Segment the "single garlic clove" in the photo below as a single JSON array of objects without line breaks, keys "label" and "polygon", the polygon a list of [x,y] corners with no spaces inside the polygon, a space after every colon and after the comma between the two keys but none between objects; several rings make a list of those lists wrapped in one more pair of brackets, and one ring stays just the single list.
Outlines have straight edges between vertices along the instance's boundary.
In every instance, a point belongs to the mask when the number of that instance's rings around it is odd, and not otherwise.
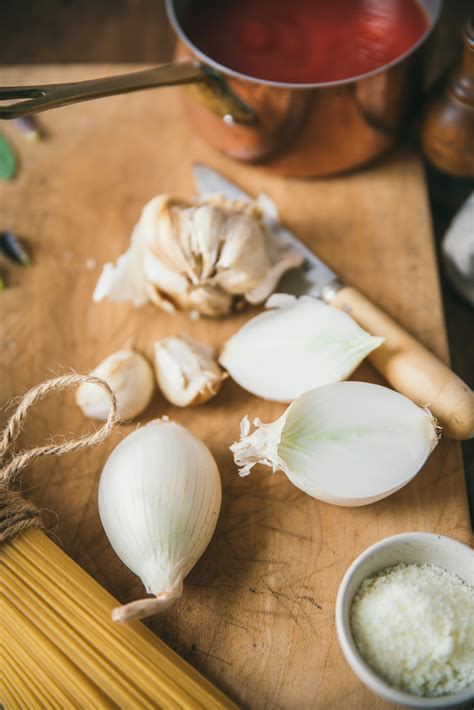
[{"label": "single garlic clove", "polygon": [[180,232],[181,242],[190,262],[193,266],[194,273],[189,276],[193,282],[201,282],[212,277],[222,243],[222,234],[225,223],[225,214],[210,204],[201,204],[190,210],[182,210],[180,217]]},{"label": "single garlic clove", "polygon": [[282,277],[288,271],[300,267],[302,263],[301,255],[294,252],[288,252],[281,257],[266,273],[264,277],[256,287],[246,293],[246,300],[251,304],[259,304],[265,301],[273,293]]},{"label": "single garlic clove", "polygon": [[223,380],[226,377],[214,358],[214,353],[213,349],[185,335],[165,338],[155,343],[155,371],[159,387],[165,397],[173,404],[183,407],[206,402],[218,393]]},{"label": "single garlic clove", "polygon": [[[106,381],[116,395],[118,416],[122,420],[132,419],[145,410],[151,399],[154,389],[154,380],[152,368],[146,359],[140,354],[131,350],[122,350],[112,354],[97,366],[91,373]],[[76,402],[87,417],[103,420],[108,418],[110,407],[109,401],[102,389],[96,385],[84,382],[78,389],[76,393]]]},{"label": "single garlic clove", "polygon": [[187,295],[187,299],[182,301],[181,307],[187,310],[193,310],[206,316],[213,317],[218,317],[230,313],[235,299],[219,287],[206,285],[196,287],[190,290]]},{"label": "single garlic clove", "polygon": [[284,294],[274,294],[267,303],[268,310],[251,319],[225,343],[219,359],[220,363],[240,386],[253,394],[272,401],[290,402],[306,391],[347,378],[367,355],[383,342],[383,338],[372,336],[364,330],[347,314],[314,298],[308,297],[295,298]]}]

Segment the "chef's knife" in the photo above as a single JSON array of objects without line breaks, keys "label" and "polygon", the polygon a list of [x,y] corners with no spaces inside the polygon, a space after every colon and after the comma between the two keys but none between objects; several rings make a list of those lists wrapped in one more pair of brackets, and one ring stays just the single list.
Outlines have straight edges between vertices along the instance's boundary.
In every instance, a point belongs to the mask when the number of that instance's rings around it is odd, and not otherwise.
[{"label": "chef's knife", "polygon": [[[474,394],[464,382],[396,322],[356,289],[346,284],[308,248],[287,229],[276,221],[270,218],[269,225],[280,243],[304,254],[305,260],[304,267],[286,275],[279,284],[278,291],[300,295],[304,294],[314,296],[348,313],[366,330],[374,335],[384,337],[386,342],[369,355],[369,359],[393,387],[420,405],[427,405],[438,420],[447,436],[461,440],[474,436]],[[202,198],[211,194],[221,194],[230,199],[243,200],[252,199],[249,195],[210,167],[197,163],[193,168],[194,180]]]}]

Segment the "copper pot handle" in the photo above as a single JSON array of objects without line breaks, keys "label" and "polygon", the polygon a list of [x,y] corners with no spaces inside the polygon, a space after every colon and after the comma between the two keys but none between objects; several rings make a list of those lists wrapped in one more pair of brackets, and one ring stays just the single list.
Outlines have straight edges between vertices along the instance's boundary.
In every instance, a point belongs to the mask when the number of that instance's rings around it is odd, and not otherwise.
[{"label": "copper pot handle", "polygon": [[253,123],[255,119],[254,111],[230,90],[225,79],[208,67],[196,62],[176,62],[137,72],[78,82],[38,86],[0,87],[0,101],[18,99],[15,103],[0,107],[0,119],[11,119],[83,101],[157,87],[171,86],[183,84],[196,84],[196,95],[209,109],[228,121],[239,123]]}]

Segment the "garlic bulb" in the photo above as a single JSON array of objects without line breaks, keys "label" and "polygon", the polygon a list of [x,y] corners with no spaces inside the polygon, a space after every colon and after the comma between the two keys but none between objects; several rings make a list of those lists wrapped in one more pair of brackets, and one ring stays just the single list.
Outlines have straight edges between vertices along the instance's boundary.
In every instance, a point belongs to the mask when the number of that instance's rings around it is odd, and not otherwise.
[{"label": "garlic bulb", "polygon": [[400,394],[388,388],[368,383],[351,381],[336,383],[307,392],[292,403],[281,417],[271,424],[263,424],[258,419],[254,421],[255,431],[250,434],[250,424],[247,416],[241,422],[241,439],[230,447],[241,476],[247,476],[256,462],[284,472],[293,484],[313,497],[326,502],[344,506],[356,506],[368,504],[388,496],[409,482],[421,468],[438,441],[436,422],[428,410],[419,407]]},{"label": "garlic bulb", "polygon": [[146,617],[170,606],[182,594],[183,580],[205,550],[215,529],[221,503],[221,484],[217,466],[211,453],[201,440],[183,427],[165,419],[155,420],[133,432],[120,442],[110,455],[103,470],[99,485],[99,512],[102,524],[112,547],[125,565],[141,579],[148,593],[155,596],[127,604],[114,610],[112,617],[117,621],[127,621]]},{"label": "garlic bulb", "polygon": [[[140,354],[131,350],[122,350],[111,354],[90,373],[106,381],[116,395],[118,416],[122,420],[132,419],[145,410],[151,399],[155,387],[152,368],[146,359]],[[76,390],[76,402],[86,416],[92,418],[105,420],[109,417],[110,404],[108,398],[99,386],[89,383],[84,383]]]},{"label": "garlic bulb", "polygon": [[370,336],[347,314],[314,298],[304,296],[298,299],[285,294],[274,294],[267,302],[266,307],[271,309],[251,319],[225,343],[219,361],[237,383],[249,392],[268,400],[290,402],[306,391],[347,378],[367,355],[383,342],[383,338]]},{"label": "garlic bulb", "polygon": [[183,407],[195,404],[204,403],[217,394],[223,381],[226,377],[214,358],[214,353],[213,349],[185,335],[177,337],[168,337],[156,342],[154,346],[155,352],[155,371],[159,387],[164,396],[173,404]]},{"label": "garlic bulb", "polygon": [[270,230],[266,227],[262,210],[257,204],[230,201],[218,196],[194,203],[160,194],[144,207],[140,219],[133,232],[130,248],[118,260],[116,265],[106,264],[97,284],[93,297],[95,302],[107,298],[114,301],[131,301],[138,307],[149,300],[170,313],[176,308],[195,311],[208,316],[217,316],[229,313],[237,300],[243,297],[250,303],[262,303],[274,290],[281,276],[288,270],[301,265],[303,256],[278,245]]}]

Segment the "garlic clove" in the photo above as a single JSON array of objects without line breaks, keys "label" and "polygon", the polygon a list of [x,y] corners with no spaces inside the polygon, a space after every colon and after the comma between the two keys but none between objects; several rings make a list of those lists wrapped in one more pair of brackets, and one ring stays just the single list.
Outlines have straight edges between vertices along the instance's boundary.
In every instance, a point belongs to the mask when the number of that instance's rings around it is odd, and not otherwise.
[{"label": "garlic clove", "polygon": [[306,297],[296,298],[274,294],[268,304],[271,309],[251,319],[225,343],[219,361],[237,383],[249,392],[268,400],[290,402],[306,391],[347,378],[367,355],[383,342],[383,338],[373,337],[365,331],[347,314],[314,298]]},{"label": "garlic clove", "polygon": [[144,272],[148,281],[160,290],[166,293],[186,294],[188,287],[188,281],[186,277],[179,273],[171,269],[166,267],[162,260],[159,259],[154,252],[148,249],[144,249],[143,256],[143,262]]},{"label": "garlic clove", "polygon": [[[301,254],[285,249],[276,248],[271,234],[267,232],[260,218],[257,220],[249,215],[240,215],[228,219],[226,242],[223,246],[217,266],[218,271],[212,282],[221,285],[227,292],[236,294],[245,293],[245,299],[251,303],[261,303],[271,293],[284,273],[289,270],[301,266],[304,260]],[[262,232],[266,235],[266,239],[261,238]]]},{"label": "garlic clove", "polygon": [[246,294],[246,299],[250,304],[255,305],[263,302],[273,293],[282,277],[288,271],[300,267],[303,259],[301,255],[294,252],[284,253],[284,254],[266,273],[258,285]]},{"label": "garlic clove", "polygon": [[164,194],[154,198],[144,207],[139,221],[135,229],[140,233],[143,247],[153,251],[158,259],[162,261],[164,267],[177,273],[185,273],[189,268],[187,257],[183,250],[180,240],[176,238],[176,229],[179,218],[180,211],[186,209],[190,204],[177,198]]},{"label": "garlic clove", "polygon": [[192,288],[187,295],[187,299],[182,301],[181,306],[187,310],[194,310],[203,315],[211,317],[216,317],[223,316],[230,313],[235,299],[231,295],[220,288],[214,286],[206,285]]},{"label": "garlic clove", "polygon": [[[146,409],[152,397],[155,385],[152,368],[146,359],[140,354],[131,350],[123,350],[114,353],[101,362],[91,373],[106,381],[116,395],[118,416],[122,420],[133,419]],[[105,420],[109,417],[110,403],[100,387],[90,383],[83,383],[76,392],[76,402],[86,416],[95,419]]]},{"label": "garlic clove", "polygon": [[185,335],[165,338],[155,343],[155,371],[159,387],[164,396],[173,404],[183,407],[203,403],[215,396],[226,376],[216,362],[213,349]]},{"label": "garlic clove", "polygon": [[212,276],[222,243],[222,235],[225,218],[223,213],[210,204],[203,204],[197,206],[191,214],[189,210],[183,212],[182,217],[185,227],[184,231],[187,238],[189,252],[201,262],[198,275],[196,274],[198,282],[208,279]]},{"label": "garlic clove", "polygon": [[261,239],[262,224],[251,216],[243,213],[229,214],[225,223],[226,232],[226,239],[222,246],[217,265],[218,269],[223,271],[235,268],[240,271],[254,272],[261,273],[267,265],[266,242]]},{"label": "garlic clove", "polygon": [[109,456],[101,474],[98,499],[100,518],[107,536],[117,555],[128,568],[141,578],[147,592],[155,597],[131,602],[113,611],[113,620],[128,621],[142,618],[166,609],[182,594],[183,580],[204,552],[213,534],[220,510],[222,493],[219,472],[212,454],[202,441],[185,428],[164,418],[153,421],[137,429],[122,440]]},{"label": "garlic clove", "polygon": [[295,400],[281,417],[271,424],[263,424],[259,419],[254,420],[255,431],[251,433],[248,418],[243,419],[241,426],[241,439],[230,447],[242,476],[248,475],[255,464],[261,463],[270,467],[275,471],[282,470],[294,485],[313,497],[326,502],[344,506],[358,506],[374,502],[391,494],[409,482],[418,472],[438,442],[437,423],[427,409],[419,407],[402,395],[388,388],[363,382],[339,382],[309,391]]},{"label": "garlic clove", "polygon": [[150,302],[162,310],[168,313],[174,313],[176,310],[175,304],[166,298],[151,284],[147,284],[147,292]]}]

